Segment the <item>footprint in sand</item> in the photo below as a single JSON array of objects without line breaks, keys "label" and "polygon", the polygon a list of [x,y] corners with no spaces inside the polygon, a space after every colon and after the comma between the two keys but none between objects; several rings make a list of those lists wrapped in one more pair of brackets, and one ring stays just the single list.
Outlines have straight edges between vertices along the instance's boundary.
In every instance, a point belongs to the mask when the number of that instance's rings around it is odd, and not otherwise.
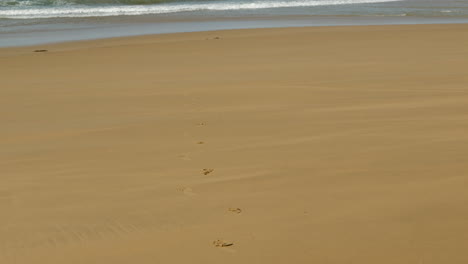
[{"label": "footprint in sand", "polygon": [[207,175],[213,172],[215,170],[213,169],[203,169],[202,172],[202,174]]},{"label": "footprint in sand", "polygon": [[213,245],[216,247],[229,247],[234,245],[234,243],[220,239],[216,239],[218,240],[213,241]]},{"label": "footprint in sand", "polygon": [[192,188],[183,186],[177,188],[177,191],[181,192],[185,195],[189,196],[193,196],[197,194],[195,193],[194,193]]},{"label": "footprint in sand", "polygon": [[207,124],[203,122],[199,122],[198,124],[197,122],[197,126],[204,126]]},{"label": "footprint in sand", "polygon": [[202,141],[199,141],[196,143],[200,145],[203,144],[205,143]]},{"label": "footprint in sand", "polygon": [[239,208],[230,208],[227,210],[233,213],[239,214],[243,211]]}]

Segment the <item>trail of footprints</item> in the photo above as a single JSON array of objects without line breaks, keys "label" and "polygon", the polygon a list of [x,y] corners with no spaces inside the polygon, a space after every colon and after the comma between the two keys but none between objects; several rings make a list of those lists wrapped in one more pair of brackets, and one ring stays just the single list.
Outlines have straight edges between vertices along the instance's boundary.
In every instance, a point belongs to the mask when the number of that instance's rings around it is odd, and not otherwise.
[{"label": "trail of footprints", "polygon": [[[233,242],[222,239],[217,239],[212,242],[212,243],[214,247],[224,248],[233,246],[234,244]],[[196,195],[191,187],[183,186],[177,188],[177,191],[181,192],[185,195],[190,196]],[[201,174],[206,175],[204,176],[214,173],[215,170],[212,168],[205,168],[201,170]],[[228,212],[230,212],[236,214],[241,214],[243,209],[235,207],[230,207],[232,208],[228,208]],[[202,122],[195,124],[198,126],[206,126],[206,123]],[[202,145],[206,143],[203,141],[199,141],[195,144]],[[185,156],[184,154],[184,157],[189,158]]]}]

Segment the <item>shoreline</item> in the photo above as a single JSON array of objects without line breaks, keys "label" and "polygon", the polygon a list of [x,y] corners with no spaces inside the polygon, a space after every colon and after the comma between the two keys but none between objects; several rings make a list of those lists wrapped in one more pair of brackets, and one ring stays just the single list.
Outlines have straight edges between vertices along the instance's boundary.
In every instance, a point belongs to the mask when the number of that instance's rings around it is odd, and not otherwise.
[{"label": "shoreline", "polygon": [[436,18],[414,17],[389,17],[381,18],[364,16],[360,17],[311,16],[258,17],[253,19],[243,18],[229,19],[221,18],[206,20],[183,19],[173,20],[159,20],[150,22],[143,16],[132,22],[122,22],[121,18],[114,17],[111,23],[97,24],[91,19],[76,19],[77,23],[64,25],[51,21],[48,27],[34,31],[28,28],[26,32],[8,32],[0,33],[0,48],[8,48],[26,46],[47,45],[59,43],[113,38],[177,33],[202,32],[225,30],[302,27],[347,26],[412,25],[437,24],[468,24],[468,18]]},{"label": "shoreline", "polygon": [[349,26],[234,30],[167,34],[71,42],[39,46],[49,51],[36,53],[31,47],[1,48],[0,131],[0,208],[0,262],[20,264],[64,264],[245,263],[278,264],[341,263],[378,264],[441,263],[468,264],[467,245],[468,122],[468,44],[468,24],[429,25]]}]

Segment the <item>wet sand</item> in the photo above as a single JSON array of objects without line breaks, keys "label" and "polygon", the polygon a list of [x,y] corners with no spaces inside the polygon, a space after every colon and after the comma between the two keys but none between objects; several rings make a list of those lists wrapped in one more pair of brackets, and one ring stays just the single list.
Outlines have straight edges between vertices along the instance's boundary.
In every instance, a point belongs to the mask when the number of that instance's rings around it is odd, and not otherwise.
[{"label": "wet sand", "polygon": [[0,119],[0,263],[36,264],[93,263],[325,263],[394,264],[467,263],[468,226],[467,193],[468,173],[468,25],[406,25],[238,30],[145,36],[4,49],[0,49]]}]

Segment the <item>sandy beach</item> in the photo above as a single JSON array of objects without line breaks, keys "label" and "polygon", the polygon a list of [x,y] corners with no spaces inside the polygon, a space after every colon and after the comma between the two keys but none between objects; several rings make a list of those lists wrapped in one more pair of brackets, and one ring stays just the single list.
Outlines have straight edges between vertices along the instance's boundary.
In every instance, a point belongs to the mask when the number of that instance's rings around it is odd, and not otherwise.
[{"label": "sandy beach", "polygon": [[0,264],[95,264],[216,263],[425,264],[468,264],[468,191],[468,24],[452,25],[359,26],[237,30],[144,36],[0,49]]}]

